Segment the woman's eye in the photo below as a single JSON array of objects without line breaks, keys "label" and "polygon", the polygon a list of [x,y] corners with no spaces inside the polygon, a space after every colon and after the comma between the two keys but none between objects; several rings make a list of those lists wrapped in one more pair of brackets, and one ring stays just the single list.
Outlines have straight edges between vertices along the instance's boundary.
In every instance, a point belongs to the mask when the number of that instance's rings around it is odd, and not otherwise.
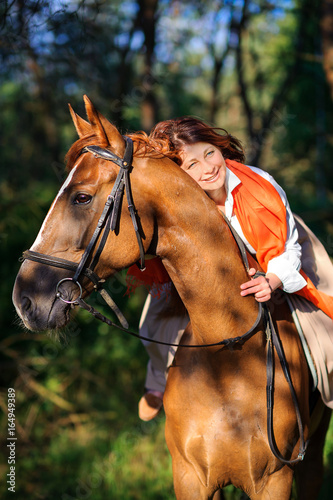
[{"label": "woman's eye", "polygon": [[208,152],[207,155],[207,156],[211,156],[214,152],[214,150],[212,150]]},{"label": "woman's eye", "polygon": [[74,200],[74,204],[87,204],[91,201],[92,197],[93,196],[84,193],[80,193],[78,194],[77,194]]}]

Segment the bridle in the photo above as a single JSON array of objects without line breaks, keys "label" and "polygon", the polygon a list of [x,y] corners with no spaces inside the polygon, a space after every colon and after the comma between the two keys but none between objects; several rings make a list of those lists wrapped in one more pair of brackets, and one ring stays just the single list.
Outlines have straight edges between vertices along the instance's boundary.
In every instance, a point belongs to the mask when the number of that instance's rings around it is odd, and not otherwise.
[{"label": "bridle", "polygon": [[[56,286],[56,297],[68,304],[76,304],[80,305],[83,291],[79,279],[81,275],[86,277],[94,284],[94,289],[100,293],[117,315],[119,320],[124,327],[128,328],[127,322],[109,295],[103,287],[105,280],[99,277],[94,270],[99,260],[101,254],[105,246],[109,233],[117,230],[120,217],[120,209],[123,198],[124,190],[126,187],[126,192],[128,207],[139,247],[140,255],[140,262],[139,266],[141,270],[145,270],[145,254],[134,205],[131,190],[129,176],[132,167],[133,151],[133,141],[128,137],[124,136],[126,146],[123,158],[119,157],[109,150],[95,145],[87,146],[81,150],[81,154],[86,153],[91,153],[97,158],[101,158],[114,163],[120,167],[116,180],[111,192],[106,201],[105,205],[94,232],[87,247],[84,252],[79,263],[29,250],[25,251],[22,256],[21,261],[28,259],[43,264],[69,270],[74,272],[74,276],[65,278],[59,281]],[[69,280],[78,287],[79,296],[72,300],[68,300],[63,297],[60,290],[61,284]],[[99,238],[100,242],[93,256],[94,249]],[[87,263],[91,258],[91,262],[88,266]]]},{"label": "bridle", "polygon": [[[29,260],[54,267],[65,269],[74,272],[74,276],[61,279],[56,286],[56,297],[68,304],[78,305],[88,311],[98,319],[110,326],[115,327],[139,339],[173,347],[202,348],[219,346],[233,348],[236,344],[241,345],[255,333],[263,318],[266,331],[267,345],[267,428],[270,447],[273,454],[284,464],[293,465],[304,459],[307,444],[304,440],[304,433],[296,394],[291,379],[281,343],[275,329],[268,307],[258,303],[258,314],[255,322],[249,330],[241,336],[228,338],[216,343],[208,344],[176,344],[158,341],[140,335],[128,329],[128,323],[112,299],[103,287],[105,280],[100,278],[94,271],[107,240],[109,233],[117,230],[120,218],[120,208],[122,204],[124,189],[126,189],[127,202],[138,244],[140,253],[140,259],[139,268],[143,271],[145,267],[145,253],[139,228],[136,212],[131,193],[130,178],[130,172],[132,168],[133,150],[133,142],[129,137],[124,136],[126,146],[123,159],[119,157],[109,150],[95,145],[87,146],[80,153],[92,153],[95,157],[110,161],[118,165],[120,169],[111,192],[107,199],[96,228],[86,249],[83,254],[79,263],[28,250],[24,251],[20,261]],[[296,412],[300,438],[300,450],[297,458],[293,460],[287,460],[282,457],[277,449],[274,437],[273,425],[274,362],[273,345],[276,350],[286,379],[290,389]],[[116,324],[89,305],[82,298],[83,289],[78,279],[82,276],[88,278],[117,316],[122,326]],[[59,286],[66,281],[70,281],[78,287],[79,296],[72,300],[68,300],[63,297]],[[245,248],[242,241],[225,218],[228,225],[239,248],[245,268],[249,269]],[[100,239],[97,249],[93,255],[96,243]],[[86,263],[91,259],[90,265]]]}]

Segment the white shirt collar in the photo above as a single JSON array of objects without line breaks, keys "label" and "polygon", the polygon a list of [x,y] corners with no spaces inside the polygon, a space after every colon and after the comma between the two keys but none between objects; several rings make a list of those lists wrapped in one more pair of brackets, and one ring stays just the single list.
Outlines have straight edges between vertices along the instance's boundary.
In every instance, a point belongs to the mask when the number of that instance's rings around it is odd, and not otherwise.
[{"label": "white shirt collar", "polygon": [[237,186],[241,183],[241,181],[236,175],[236,174],[227,167],[226,168],[226,174],[225,183],[227,195],[228,196],[235,188]]},{"label": "white shirt collar", "polygon": [[225,213],[226,217],[230,220],[232,215],[233,215],[233,199],[232,192],[241,182],[239,178],[227,167],[226,166],[226,171],[225,184],[227,196],[225,204]]}]

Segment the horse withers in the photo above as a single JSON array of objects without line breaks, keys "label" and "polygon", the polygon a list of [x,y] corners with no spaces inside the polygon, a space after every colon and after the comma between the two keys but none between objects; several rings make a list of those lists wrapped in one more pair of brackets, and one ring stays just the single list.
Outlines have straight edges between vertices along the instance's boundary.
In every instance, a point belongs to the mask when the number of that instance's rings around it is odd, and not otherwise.
[{"label": "horse withers", "polygon": [[[299,406],[308,448],[304,461],[295,466],[283,464],[272,452],[268,440],[266,414],[266,337],[262,321],[257,325],[258,305],[253,297],[240,297],[239,286],[248,279],[239,250],[221,213],[200,187],[173,162],[154,151],[148,141],[138,134],[133,134],[134,154],[132,166],[123,160],[128,150],[126,141],[109,121],[96,111],[89,99],[84,97],[89,123],[70,110],[79,138],[72,146],[67,155],[68,176],[51,206],[38,235],[19,271],[13,293],[13,300],[18,314],[27,328],[33,330],[60,329],[70,321],[71,310],[104,281],[116,272],[144,259],[144,253],[160,256],[190,316],[190,324],[186,330],[169,373],[164,400],[166,419],[166,441],[172,457],[175,493],[178,499],[209,499],[226,485],[232,484],[246,492],[252,499],[289,500],[295,468],[300,499],[313,500],[318,496],[323,466],[322,454],[330,413],[328,409],[323,412],[322,421],[313,435],[309,437],[309,373],[300,343],[286,303],[271,304],[275,327],[282,341]],[[300,441],[294,406],[279,360],[275,354],[274,401],[274,436],[276,447],[286,460],[297,459]],[[186,349],[186,345],[220,344],[224,339],[241,336],[254,326],[254,330],[245,342],[232,348],[221,345]],[[122,193],[131,194],[135,210],[129,211]]]}]

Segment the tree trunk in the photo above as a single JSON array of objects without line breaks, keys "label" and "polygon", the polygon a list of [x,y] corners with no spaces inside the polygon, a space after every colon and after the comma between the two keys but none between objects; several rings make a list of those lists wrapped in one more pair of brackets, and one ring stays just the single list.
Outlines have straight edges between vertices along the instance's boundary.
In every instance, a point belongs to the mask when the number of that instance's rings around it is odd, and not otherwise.
[{"label": "tree trunk", "polygon": [[142,81],[143,95],[141,103],[141,128],[147,132],[150,132],[151,128],[157,123],[157,104],[154,89],[154,83],[153,70],[155,43],[156,41],[155,37],[157,17],[158,0],[138,0],[140,10],[139,14],[140,24],[144,34],[145,39],[144,43],[145,49],[145,61]]},{"label": "tree trunk", "polygon": [[322,0],[321,17],[322,44],[323,56],[323,65],[326,77],[327,82],[330,88],[331,96],[333,99],[333,0]]}]

